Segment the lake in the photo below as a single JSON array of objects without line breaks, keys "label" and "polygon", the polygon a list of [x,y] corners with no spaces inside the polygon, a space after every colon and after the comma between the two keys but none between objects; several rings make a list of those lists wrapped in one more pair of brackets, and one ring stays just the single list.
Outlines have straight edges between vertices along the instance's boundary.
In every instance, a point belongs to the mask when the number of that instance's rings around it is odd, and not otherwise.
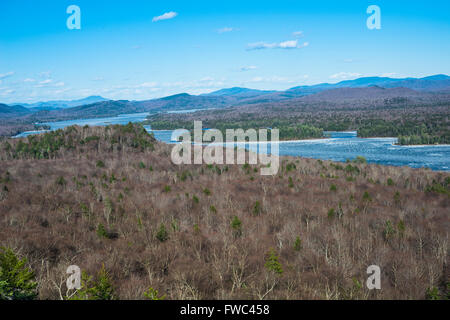
[{"label": "lake", "polygon": [[[339,161],[343,162],[349,159],[353,159],[359,156],[365,157],[369,163],[373,163],[396,166],[408,166],[416,168],[425,167],[435,170],[450,171],[450,145],[410,146],[396,146],[397,138],[358,138],[356,132],[329,132],[330,137],[325,139],[319,139],[292,141],[285,141],[279,142],[279,155],[297,156],[327,160]],[[100,126],[112,124],[126,124],[129,122],[139,122],[144,120],[149,113],[140,113],[138,114],[130,114],[107,118],[87,119],[53,122],[44,123],[50,126],[51,130],[57,130],[72,125],[77,125],[82,126],[86,125],[95,126]],[[168,130],[156,130],[152,131],[149,126],[145,126],[147,130],[152,132],[157,140],[167,143],[174,143],[171,140],[172,131]],[[28,131],[15,136],[18,137],[24,137],[31,134],[36,134],[44,131]],[[246,144],[245,147],[250,150],[257,151],[257,144]]]}]

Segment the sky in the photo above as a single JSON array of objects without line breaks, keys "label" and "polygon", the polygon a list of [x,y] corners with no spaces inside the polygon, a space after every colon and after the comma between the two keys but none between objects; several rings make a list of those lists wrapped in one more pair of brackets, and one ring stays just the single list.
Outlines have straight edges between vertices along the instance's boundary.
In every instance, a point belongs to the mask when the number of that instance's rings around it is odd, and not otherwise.
[{"label": "sky", "polygon": [[[99,95],[111,99],[144,100],[185,92],[192,94],[206,93],[223,88],[238,86],[259,89],[284,90],[291,87],[326,82],[332,83],[365,76],[422,77],[437,74],[450,74],[450,0],[411,1],[403,0],[350,0],[346,1],[324,0],[228,1],[78,0],[0,0],[0,103],[29,103],[39,101],[77,99],[92,95]],[[376,5],[380,8],[381,29],[369,29],[367,25],[369,5]],[[66,12],[70,4],[80,7],[80,29],[69,29],[66,22],[71,15]]]}]

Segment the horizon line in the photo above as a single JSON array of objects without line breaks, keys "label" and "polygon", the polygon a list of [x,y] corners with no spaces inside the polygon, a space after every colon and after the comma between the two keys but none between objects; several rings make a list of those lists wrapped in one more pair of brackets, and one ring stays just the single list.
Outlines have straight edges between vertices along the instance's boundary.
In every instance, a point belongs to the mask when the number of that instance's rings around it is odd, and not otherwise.
[{"label": "horizon line", "polygon": [[99,97],[107,100],[104,101],[128,101],[132,102],[141,101],[156,100],[164,98],[178,95],[187,94],[191,96],[199,96],[223,90],[238,88],[260,91],[283,92],[294,88],[303,87],[311,87],[321,85],[335,85],[340,83],[362,79],[371,78],[383,78],[397,80],[421,80],[427,78],[438,76],[445,76],[450,78],[448,74],[441,73],[420,77],[400,77],[400,78],[384,76],[364,76],[358,77],[354,79],[346,79],[335,82],[321,82],[313,84],[307,85],[297,85],[287,88],[283,90],[261,89],[257,89],[248,87],[234,86],[225,87],[210,91],[196,94],[191,94],[187,92],[180,92],[172,94],[141,100],[117,99],[112,99],[106,98],[100,94],[94,94],[87,96],[76,98],[57,99],[45,100],[39,100],[31,102],[21,102],[3,103],[6,105],[12,106],[23,105],[27,105],[39,103],[60,102],[71,102],[79,100],[82,100],[93,97]]}]

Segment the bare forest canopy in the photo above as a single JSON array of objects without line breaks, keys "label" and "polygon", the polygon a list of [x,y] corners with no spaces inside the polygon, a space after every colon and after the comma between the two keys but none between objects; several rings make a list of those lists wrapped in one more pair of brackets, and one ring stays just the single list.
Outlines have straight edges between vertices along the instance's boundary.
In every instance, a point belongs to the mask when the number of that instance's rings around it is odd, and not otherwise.
[{"label": "bare forest canopy", "polygon": [[[277,176],[260,176],[258,165],[174,165],[170,160],[170,146],[156,141],[141,125],[124,126],[92,127],[74,127],[20,139],[8,139],[0,142],[0,248],[1,267],[20,271],[15,278],[0,278],[0,295],[15,286],[21,286],[19,298],[58,299],[70,297],[80,299],[419,299],[448,296],[448,210],[450,199],[450,175],[444,172],[367,164],[362,157],[345,163],[282,156]],[[67,266],[78,264],[84,273],[82,290],[75,295],[66,289]],[[381,267],[382,290],[369,291],[365,285],[367,267],[375,263]]]}]

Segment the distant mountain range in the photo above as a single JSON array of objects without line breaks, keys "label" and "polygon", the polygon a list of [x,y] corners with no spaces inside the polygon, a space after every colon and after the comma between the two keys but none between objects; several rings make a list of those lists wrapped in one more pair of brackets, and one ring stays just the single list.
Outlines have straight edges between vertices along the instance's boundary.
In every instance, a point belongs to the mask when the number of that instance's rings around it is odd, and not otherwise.
[{"label": "distant mountain range", "polygon": [[26,114],[31,113],[31,111],[24,107],[19,105],[12,105],[12,106],[4,104],[0,104],[0,115],[2,115],[6,116],[11,115]]},{"label": "distant mountain range", "polygon": [[109,100],[100,96],[91,96],[82,99],[74,100],[60,100],[54,101],[38,102],[30,104],[24,103],[15,103],[16,105],[20,105],[29,109],[33,109],[33,111],[45,110],[64,109],[71,108],[83,105],[95,103],[98,102],[107,101]]},{"label": "distant mountain range", "polygon": [[367,87],[352,88],[354,87],[337,88],[321,91],[317,93],[300,97],[301,101],[308,102],[330,101],[369,100],[396,98],[422,98],[433,97],[435,94],[428,92],[422,92],[403,87],[398,87],[388,88],[377,86],[371,86]]},{"label": "distant mountain range", "polygon": [[276,93],[278,91],[268,91],[262,90],[252,89],[237,87],[232,87],[234,88],[223,89],[206,94],[203,95],[206,96],[231,96],[241,98],[249,98],[258,96],[268,94]]},{"label": "distant mountain range", "polygon": [[402,87],[420,91],[438,91],[450,88],[450,77],[446,75],[436,75],[422,78],[404,78],[374,77],[365,77],[352,80],[347,80],[334,84],[325,83],[311,86],[301,86],[292,88],[286,91],[299,93],[315,91],[316,92],[330,89],[343,88],[360,88],[374,86],[384,87],[385,88]]},{"label": "distant mountain range", "polygon": [[333,84],[325,83],[308,86],[297,86],[284,91],[261,90],[236,87],[223,89],[206,94],[194,95],[183,93],[157,99],[141,101],[109,100],[99,96],[93,96],[78,100],[68,101],[53,101],[9,106],[0,104],[0,116],[6,117],[14,115],[31,117],[37,121],[44,121],[114,116],[121,114],[143,112],[160,112],[191,109],[216,109],[263,103],[274,103],[291,100],[294,105],[295,101],[310,102],[327,101],[336,102],[348,100],[367,100],[393,98],[397,97],[408,98],[425,101],[432,98],[441,97],[448,100],[450,93],[450,77],[446,75],[435,75],[430,77],[418,78],[405,78],[397,79],[385,77],[367,77],[343,81]]},{"label": "distant mountain range", "polygon": [[[334,84],[324,83],[308,86],[299,86],[291,88],[285,91],[267,91],[243,88],[237,88],[223,89],[208,94],[208,96],[219,96],[238,97],[242,99],[260,97],[264,97],[264,100],[270,99],[279,100],[288,99],[318,93],[326,90],[342,88],[365,88],[375,86],[386,88],[390,88],[401,87],[411,89],[418,91],[427,91],[429,92],[450,91],[450,77],[446,75],[435,75],[422,78],[398,78],[400,79],[385,77],[365,77],[352,80],[346,80]],[[261,102],[261,98],[259,100],[254,102]]]},{"label": "distant mountain range", "polygon": [[205,96],[198,96],[183,93],[158,99],[139,101],[118,100],[116,101],[104,101],[75,107],[66,109],[50,110],[46,110],[37,112],[33,115],[39,119],[45,119],[48,121],[59,119],[74,119],[90,117],[102,117],[115,116],[121,114],[125,114],[145,112],[157,112],[192,109],[199,109],[222,108],[230,106],[235,100],[227,97]]}]

